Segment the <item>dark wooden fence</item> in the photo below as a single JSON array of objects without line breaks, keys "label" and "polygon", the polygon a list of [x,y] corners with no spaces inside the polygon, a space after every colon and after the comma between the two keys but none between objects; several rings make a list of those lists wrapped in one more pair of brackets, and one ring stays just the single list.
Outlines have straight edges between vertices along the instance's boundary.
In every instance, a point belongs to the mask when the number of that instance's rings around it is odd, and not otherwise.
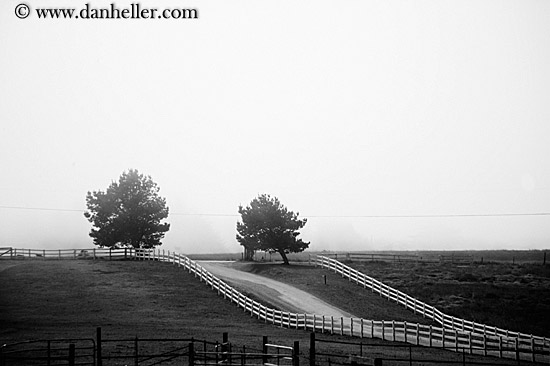
[{"label": "dark wooden fence", "polygon": [[299,342],[295,342],[291,345],[282,345],[270,343],[267,336],[263,336],[261,345],[257,348],[233,345],[229,340],[228,333],[223,333],[222,342],[215,342],[190,338],[127,338],[119,339],[103,337],[101,328],[97,328],[95,339],[71,339],[39,340],[0,345],[0,366],[112,366],[116,365],[135,366],[147,366],[160,365],[165,366],[186,365],[193,366],[238,365],[299,366],[300,361],[299,357],[300,353]]},{"label": "dark wooden fence", "polygon": [[353,341],[345,341],[326,338],[319,338],[316,333],[310,333],[310,349],[309,366],[331,365],[344,365],[355,366],[370,365],[379,366],[394,365],[398,366],[411,365],[442,365],[440,364],[471,366],[485,365],[489,366],[504,365],[533,365],[532,362],[521,360],[504,360],[493,357],[477,357],[471,354],[469,349],[463,349],[458,352],[454,349],[452,353],[444,349],[427,351],[426,347],[400,343],[392,344],[375,342],[371,340]]}]

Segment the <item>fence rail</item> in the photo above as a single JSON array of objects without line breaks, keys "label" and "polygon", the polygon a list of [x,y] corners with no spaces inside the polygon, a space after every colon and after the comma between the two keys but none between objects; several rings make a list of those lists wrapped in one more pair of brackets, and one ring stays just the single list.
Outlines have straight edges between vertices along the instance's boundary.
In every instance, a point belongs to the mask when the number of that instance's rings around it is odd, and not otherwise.
[{"label": "fence rail", "polygon": [[94,339],[63,339],[37,340],[21,342],[5,345],[0,345],[0,366],[9,365],[23,365],[27,366],[38,365],[47,365],[52,366],[59,365],[76,364],[84,366],[94,366],[96,363],[96,345]]},{"label": "fence rail", "polygon": [[35,249],[2,248],[0,249],[0,258],[9,259],[21,259],[25,258],[48,259],[122,259],[135,258],[135,248],[121,248],[117,249],[107,248],[79,249],[61,249],[57,250]]},{"label": "fence rail", "polygon": [[[511,331],[454,317],[443,313],[438,309],[389,286],[346,265],[334,259],[323,256],[317,256],[315,265],[331,270],[368,289],[391,301],[395,302],[414,312],[437,322],[442,326],[436,333],[427,330],[425,325],[414,325],[403,322],[396,322],[389,328],[400,334],[403,339],[412,336],[428,338],[430,345],[435,341],[443,344],[453,342],[452,338],[455,337],[454,343],[456,347],[477,348],[498,348],[505,352],[518,352],[529,349],[534,356],[537,352],[541,354],[550,354],[550,339]],[[418,330],[412,330],[409,328],[418,326]]]},{"label": "fence rail", "polygon": [[[314,314],[303,314],[287,312],[268,307],[246,296],[211,273],[196,262],[183,255],[157,250],[136,251],[136,258],[144,260],[154,260],[166,262],[183,267],[225,298],[234,303],[252,316],[277,326],[318,332],[405,342],[417,345],[441,348],[458,352],[466,348],[470,354],[488,355],[516,359],[528,359],[534,362],[549,359],[550,349],[550,340],[539,337],[518,337],[517,333],[506,335],[474,332],[455,328],[429,326],[416,323],[389,321],[377,321],[358,318],[333,317]],[[342,274],[365,284],[369,283],[381,293],[398,302],[410,306],[418,301],[330,258],[326,258],[326,264]],[[445,324],[449,323],[443,313],[424,304],[426,314],[432,311],[432,316],[441,320]]]},{"label": "fence rail", "polygon": [[360,261],[374,261],[397,262],[426,262],[427,260],[417,255],[413,254],[399,254],[377,253],[361,253],[348,252],[344,253],[331,253],[323,254],[323,256],[337,260],[339,259],[349,261],[355,260]]},{"label": "fence rail", "polygon": [[126,365],[143,366],[164,365],[168,366],[177,365],[201,366],[230,365],[246,365],[299,366],[299,342],[295,341],[293,346],[288,346],[269,343],[267,335],[263,337],[263,349],[256,349],[248,347],[236,347],[229,342],[228,333],[223,333],[223,342],[214,342],[192,338],[129,338],[123,339],[103,338],[101,328],[97,328],[96,339],[71,339],[39,340],[0,345],[0,366],[71,366],[75,365],[89,366]]},{"label": "fence rail", "polygon": [[[506,363],[500,358],[480,358],[470,354],[468,349],[461,349],[457,352],[434,352],[426,355],[425,347],[416,345],[395,343],[390,345],[386,344],[367,343],[355,341],[343,341],[330,338],[321,339],[313,332],[310,337],[310,361],[309,366],[316,366],[325,362],[331,365],[400,365],[404,363],[411,365],[450,364],[466,366],[481,365],[493,366],[517,363],[511,360]],[[522,364],[517,360],[518,365]]]},{"label": "fence rail", "polygon": [[[286,312],[268,307],[246,296],[211,273],[195,261],[178,253],[156,249],[107,250],[111,258],[116,250],[118,255],[132,257],[137,260],[148,260],[166,262],[183,268],[208,285],[220,295],[234,303],[252,316],[267,323],[282,327],[325,333],[362,337],[376,338],[456,351],[467,349],[469,353],[516,359],[525,359],[535,362],[548,362],[550,358],[550,339],[512,332],[448,316],[437,309],[388,286],[335,260],[321,256],[317,257],[316,264],[334,271],[367,288],[414,311],[440,323],[441,327],[430,326],[416,323],[356,318],[334,317],[315,314],[305,314]],[[11,252],[32,256],[33,250],[15,250]],[[76,250],[69,250],[73,255],[67,258],[79,258],[75,254]],[[98,248],[94,253],[94,259],[100,255]]]}]

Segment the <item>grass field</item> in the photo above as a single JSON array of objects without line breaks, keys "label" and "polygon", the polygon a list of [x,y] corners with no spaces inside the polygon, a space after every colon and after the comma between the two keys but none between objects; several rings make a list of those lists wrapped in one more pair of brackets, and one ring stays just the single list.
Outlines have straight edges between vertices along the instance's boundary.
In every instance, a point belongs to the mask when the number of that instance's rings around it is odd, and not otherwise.
[{"label": "grass field", "polygon": [[[296,339],[307,346],[310,334],[304,331],[278,328],[251,317],[183,270],[165,263],[135,261],[73,260],[27,260],[0,260],[0,282],[2,286],[0,298],[0,343],[9,343],[31,339],[94,337],[96,327],[101,326],[105,338],[151,337],[193,337],[212,341],[221,340],[222,332],[229,332],[232,343],[260,347],[262,335],[268,335],[273,342],[290,345]],[[402,320],[427,323],[426,319],[417,316],[325,270],[303,265],[284,266],[268,263],[264,264],[243,264],[243,269],[256,272],[290,283],[314,293],[327,301],[366,318]],[[370,276],[376,267],[379,273],[393,274],[394,281],[400,278],[396,267],[378,263],[365,264]],[[383,342],[376,340],[363,340],[365,344],[375,345],[381,354],[390,352],[388,348],[384,350]],[[430,350],[432,357],[446,358],[449,352]],[[323,335],[332,340],[341,337]],[[328,277],[325,286],[323,275]],[[391,277],[379,278],[391,281]],[[410,295],[416,295],[406,287]],[[498,307],[494,301],[492,309]]]},{"label": "grass field", "polygon": [[351,263],[353,267],[389,285],[438,308],[445,313],[461,318],[528,334],[550,337],[550,275],[550,265],[530,264],[492,263],[464,265],[436,264],[404,265],[378,262],[376,263]]},{"label": "grass field", "polygon": [[[481,323],[528,334],[550,337],[550,266],[535,264],[488,263],[484,264],[458,265],[431,263],[347,262],[350,266],[393,287],[436,307],[447,314]],[[384,320],[403,320],[428,324],[427,320],[394,306],[388,306],[388,301],[356,285],[348,284],[336,274],[332,274],[327,280],[327,286],[323,285],[322,276],[328,274],[327,270],[306,266],[294,265],[290,268],[277,264],[250,264],[241,266],[246,269],[296,286],[309,291],[335,304],[341,303],[345,310],[369,319]],[[335,287],[339,291],[329,291]]]}]

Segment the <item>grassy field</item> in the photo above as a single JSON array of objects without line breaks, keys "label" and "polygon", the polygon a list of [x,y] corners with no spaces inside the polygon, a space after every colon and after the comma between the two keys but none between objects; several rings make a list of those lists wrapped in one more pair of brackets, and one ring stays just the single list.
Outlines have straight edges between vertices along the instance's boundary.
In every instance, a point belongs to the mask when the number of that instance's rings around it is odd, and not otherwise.
[{"label": "grassy field", "polygon": [[[367,254],[383,254],[393,256],[416,256],[420,262],[439,262],[442,256],[470,257],[476,263],[540,264],[544,263],[547,250],[466,250],[462,251],[359,251],[355,251],[350,253]],[[288,255],[290,262],[306,262],[318,255],[328,255],[332,257],[336,254],[339,259],[343,259],[351,252],[341,251],[334,252],[330,251],[321,251],[307,250],[300,253],[291,253]],[[242,253],[234,253],[206,254],[190,254],[189,257],[195,260],[242,260]],[[280,261],[280,255],[261,252],[256,252],[256,260],[260,261],[262,257],[267,261]],[[550,255],[549,255],[546,263],[550,265]]]},{"label": "grassy field", "polygon": [[[550,337],[550,265],[535,264],[531,262],[513,264],[507,259],[503,262],[491,262],[464,264],[374,262],[344,261],[348,265],[401,291],[438,308],[449,315],[528,334]],[[395,310],[396,306],[383,306],[386,301],[356,285],[348,285],[336,275],[325,270],[297,264],[292,265],[288,268],[278,264],[256,264],[242,265],[242,268],[291,284],[314,293],[330,302],[338,302],[343,292],[346,299],[355,299],[350,303],[344,303],[345,309],[366,318],[380,320],[394,319],[426,323],[425,319]],[[322,285],[321,277],[329,274],[327,286]],[[331,285],[339,289],[337,293],[330,292]]]},{"label": "grassy field", "polygon": [[[2,286],[0,297],[0,344],[32,339],[94,337],[96,327],[102,326],[104,338],[131,338],[137,336],[141,338],[191,337],[213,341],[221,341],[222,332],[229,332],[232,343],[259,348],[263,335],[269,335],[271,342],[290,345],[295,339],[308,347],[309,332],[275,327],[251,317],[183,270],[166,263],[134,261],[50,260],[0,260],[0,282]],[[403,320],[426,323],[428,321],[366,291],[335,274],[313,267],[302,265],[283,266],[270,263],[258,264],[242,264],[243,269],[259,273],[290,283],[314,293],[339,307],[367,318]],[[383,341],[363,339],[364,343],[370,345],[371,353],[388,354],[396,351]],[[394,279],[399,277],[394,267],[389,268],[379,263],[366,264],[369,271],[378,266],[381,273],[394,273]],[[456,356],[446,352],[422,349],[430,356],[444,359]],[[335,340],[344,339],[338,336],[319,335],[327,339]],[[323,275],[328,277],[325,286]]]},{"label": "grassy field", "polygon": [[230,304],[188,273],[165,263],[133,261],[118,261],[66,260],[58,261],[24,260],[14,261],[16,265],[0,272],[2,287],[0,302],[0,341],[6,343],[29,339],[38,339],[94,336],[96,327],[101,326],[106,337],[194,337],[199,339],[220,340],[222,333],[227,331],[240,342],[249,343],[253,337],[261,345],[261,335],[272,334],[276,337],[288,338],[288,332],[277,329],[244,315],[242,310]]},{"label": "grassy field", "polygon": [[530,264],[492,263],[464,265],[436,264],[422,264],[408,265],[379,262],[375,263],[350,263],[353,267],[389,285],[438,308],[449,315],[528,334],[550,337],[550,269],[550,265]]}]

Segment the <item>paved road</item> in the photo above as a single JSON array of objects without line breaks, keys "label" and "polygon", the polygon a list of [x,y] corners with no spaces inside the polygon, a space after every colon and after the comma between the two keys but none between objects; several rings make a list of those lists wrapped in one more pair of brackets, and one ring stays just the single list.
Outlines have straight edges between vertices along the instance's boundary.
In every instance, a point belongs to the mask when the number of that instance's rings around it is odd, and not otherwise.
[{"label": "paved road", "polygon": [[199,264],[216,276],[238,289],[249,293],[253,293],[257,298],[262,299],[276,307],[280,310],[298,313],[303,313],[347,318],[353,315],[327,303],[320,299],[306,292],[284,283],[251,273],[232,268],[233,262],[219,262],[199,261]]}]

